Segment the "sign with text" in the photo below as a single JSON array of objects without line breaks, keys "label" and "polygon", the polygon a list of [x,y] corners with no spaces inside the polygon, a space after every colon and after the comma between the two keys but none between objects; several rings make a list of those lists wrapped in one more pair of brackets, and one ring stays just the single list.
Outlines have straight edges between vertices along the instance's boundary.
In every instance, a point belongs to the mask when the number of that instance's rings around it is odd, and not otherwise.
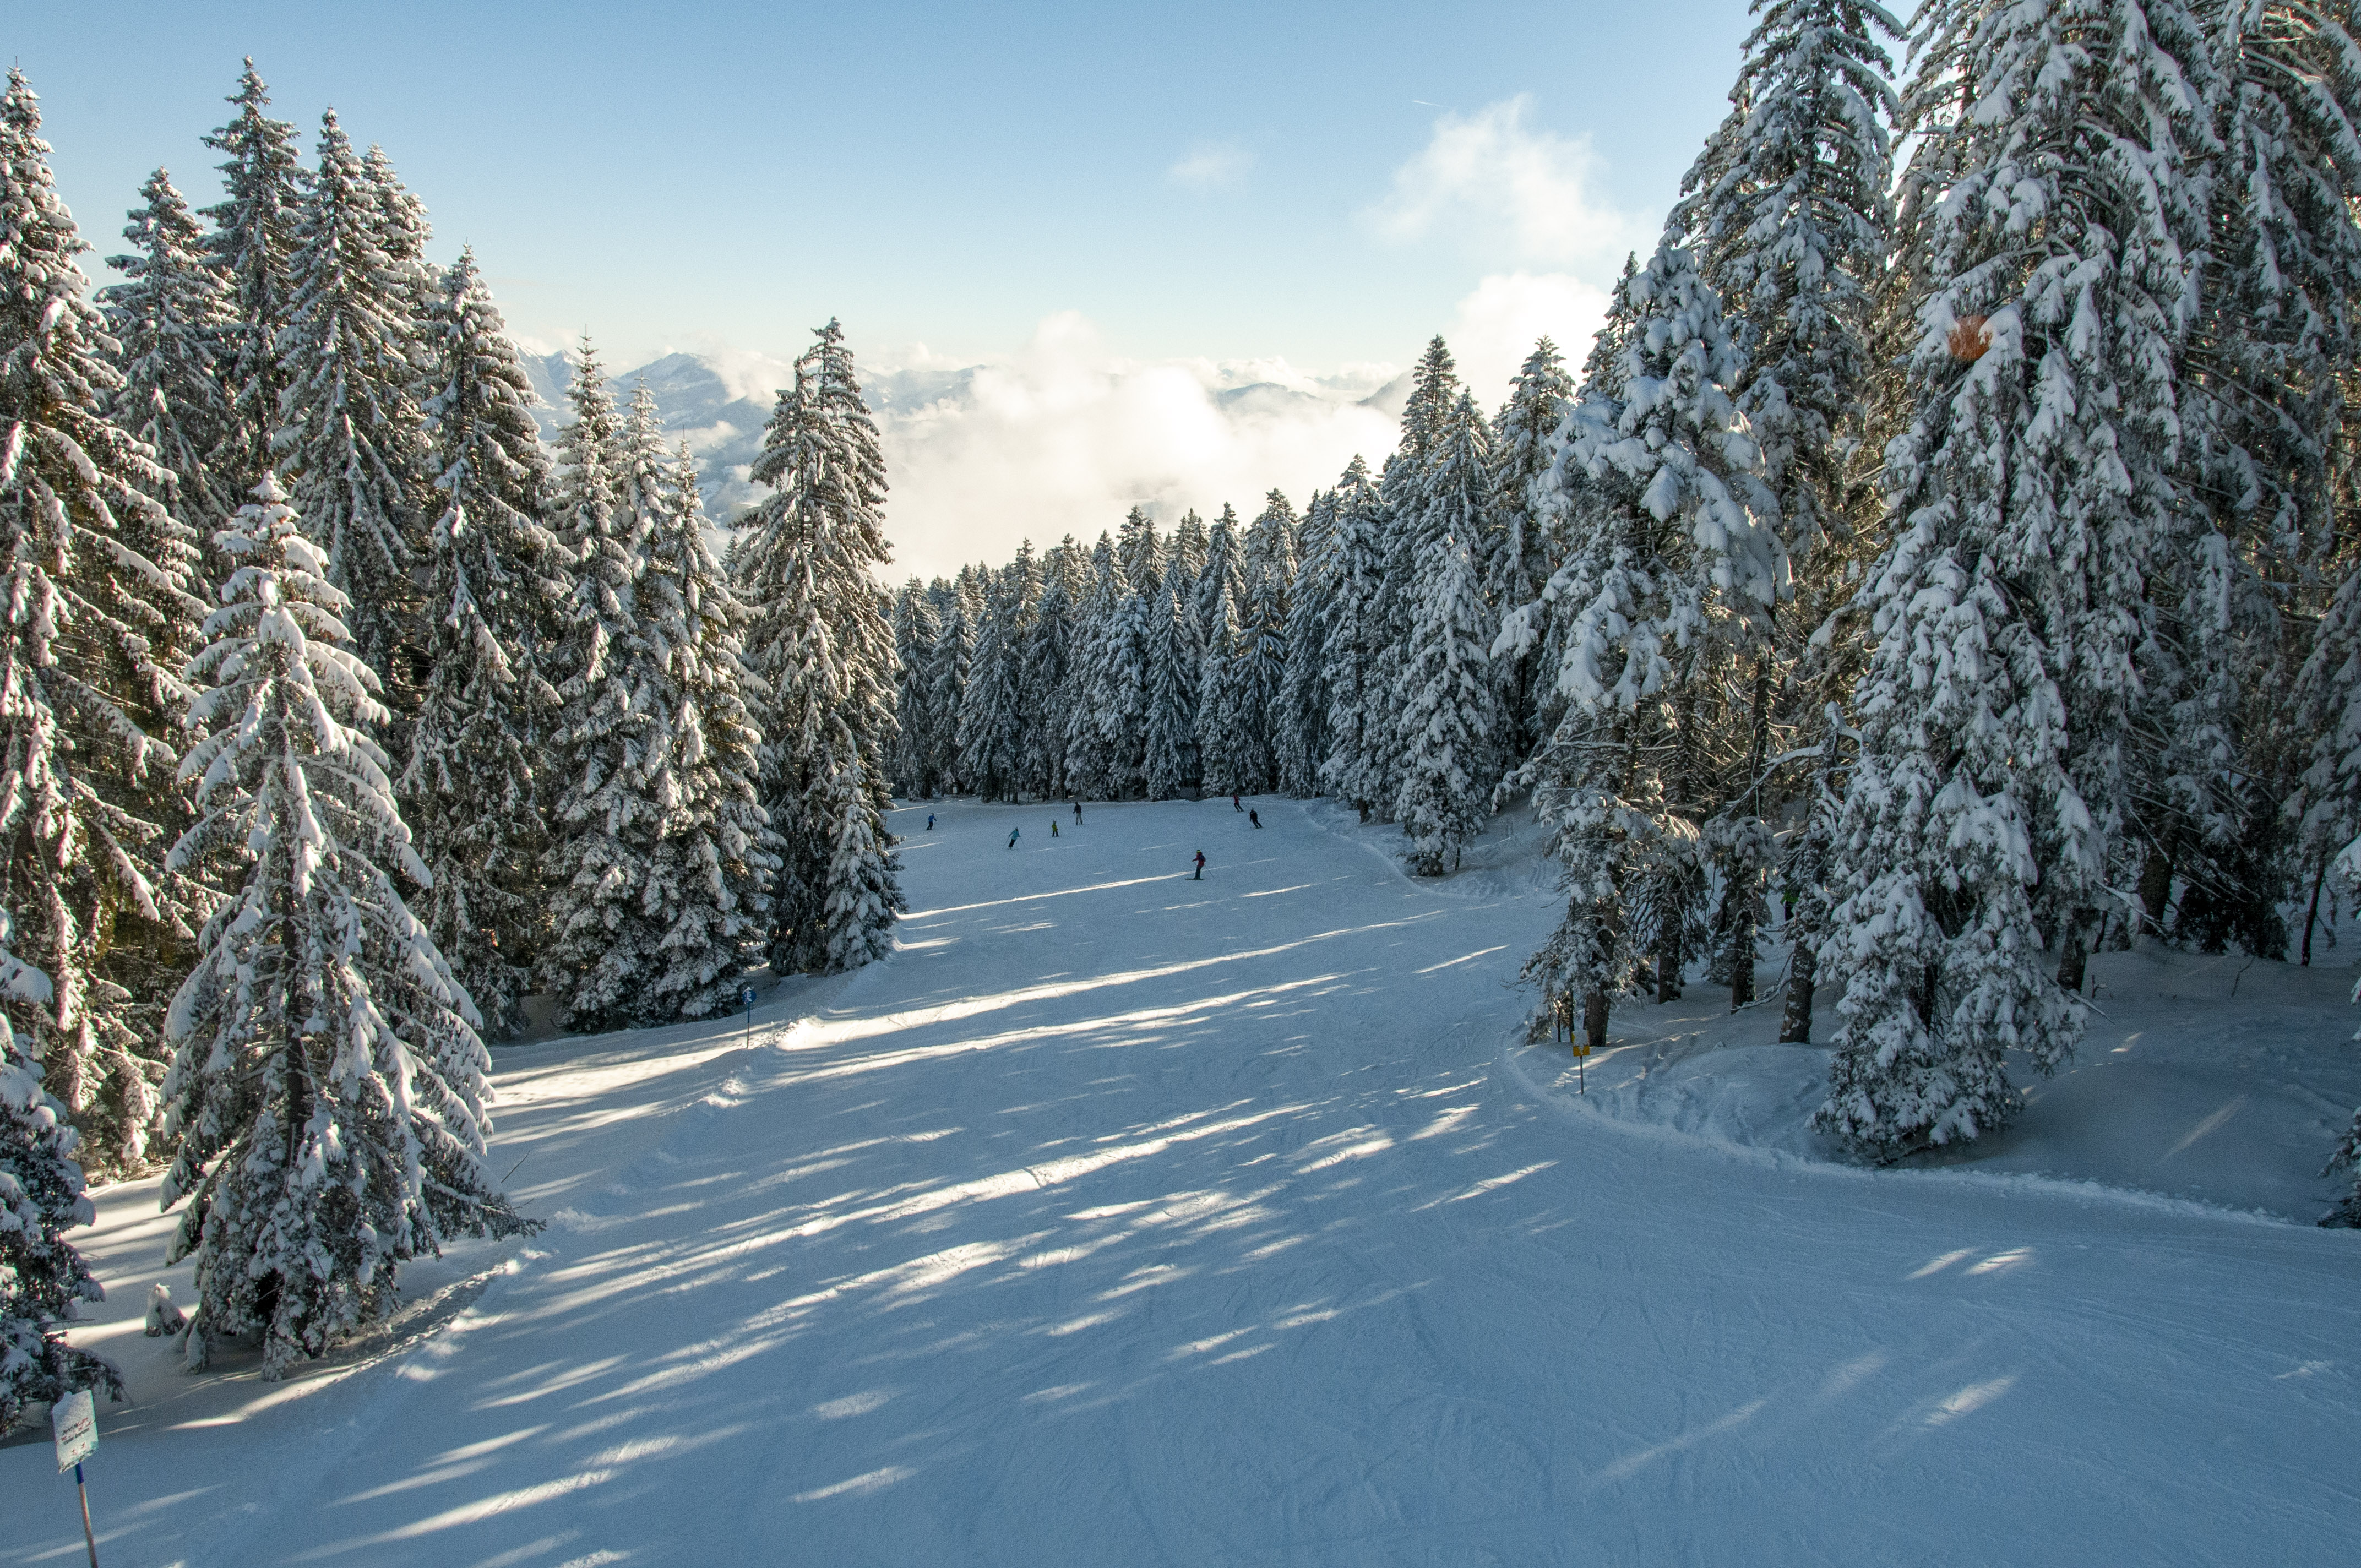
[{"label": "sign with text", "polygon": [[93,1397],[86,1388],[68,1395],[54,1402],[51,1411],[54,1442],[60,1472],[71,1469],[93,1453],[98,1443]]}]

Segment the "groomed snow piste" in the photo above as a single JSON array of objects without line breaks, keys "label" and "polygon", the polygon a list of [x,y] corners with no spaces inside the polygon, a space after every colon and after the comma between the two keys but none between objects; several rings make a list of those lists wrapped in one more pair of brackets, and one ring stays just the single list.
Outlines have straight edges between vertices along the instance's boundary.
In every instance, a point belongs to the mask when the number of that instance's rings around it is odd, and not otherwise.
[{"label": "groomed snow piste", "polygon": [[[123,1362],[135,1398],[103,1411],[91,1493],[106,1564],[972,1564],[2333,1563],[2361,1560],[2353,1434],[2361,1429],[2361,1237],[2189,1202],[2017,1177],[1849,1170],[1739,1150],[1565,1107],[1511,1033],[1529,999],[1508,983],[1556,913],[1541,879],[1495,870],[1416,883],[1322,807],[1265,800],[1259,833],[1224,802],[1093,806],[1049,838],[1050,806],[899,812],[912,907],[895,959],[843,980],[788,983],[743,1019],[503,1050],[497,1167],[546,1233],[408,1274],[414,1313],[394,1331],[276,1386],[235,1354],[190,1378],[138,1324],[163,1250],[152,1182],[108,1190],[89,1248],[112,1298],[76,1337]],[[0,1450],[1,1564],[69,1563],[82,1552],[71,1479],[53,1476],[46,1432],[25,1429]]]}]

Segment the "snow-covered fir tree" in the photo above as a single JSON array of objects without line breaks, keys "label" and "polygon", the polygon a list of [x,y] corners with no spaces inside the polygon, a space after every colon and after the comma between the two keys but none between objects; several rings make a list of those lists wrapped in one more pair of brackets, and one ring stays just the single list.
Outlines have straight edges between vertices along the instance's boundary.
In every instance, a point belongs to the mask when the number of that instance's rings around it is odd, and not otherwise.
[{"label": "snow-covered fir tree", "polygon": [[1196,756],[1195,715],[1203,659],[1198,646],[1193,619],[1182,608],[1169,574],[1150,599],[1148,668],[1146,716],[1145,793],[1151,801],[1172,798],[1191,780]]},{"label": "snow-covered fir tree", "polygon": [[545,763],[554,779],[555,806],[543,878],[550,902],[551,932],[540,963],[544,983],[563,1000],[569,1027],[589,1030],[641,1021],[640,1001],[659,963],[658,931],[642,896],[664,808],[652,790],[656,765],[655,716],[644,699],[654,672],[639,596],[649,559],[651,515],[628,504],[622,492],[623,436],[602,369],[586,341],[567,391],[571,418],[559,435],[551,520],[572,574],[570,590],[561,606],[546,672],[560,697]]},{"label": "snow-covered fir tree", "polygon": [[224,154],[225,200],[205,212],[214,226],[207,238],[206,259],[222,280],[229,298],[231,321],[221,371],[233,421],[214,460],[235,507],[271,466],[270,435],[280,421],[280,400],[287,385],[279,352],[279,336],[294,305],[289,274],[306,180],[293,124],[268,115],[269,94],[249,56],[230,103],[236,110],[230,121],[204,137],[204,145]]},{"label": "snow-covered fir tree", "polygon": [[1903,254],[1916,297],[1908,429],[1888,447],[1889,542],[1865,586],[1874,646],[1855,705],[1862,740],[1836,839],[1834,940],[1822,944],[1822,978],[1841,993],[1829,1090],[1818,1124],[1864,1151],[1888,1156],[1976,1136],[2004,1123],[2018,1102],[2004,1055],[2022,1049],[2039,1071],[2063,1061],[2080,1033],[2083,957],[2112,897],[2150,574],[2179,510],[2179,365],[2208,216],[2183,144],[2204,135],[2202,26],[2181,6],[2074,0],[1999,8],[1946,0],[1921,12],[1904,129],[1920,138],[1904,187]]},{"label": "snow-covered fir tree", "polygon": [[659,965],[649,987],[647,1012],[656,1017],[703,1017],[735,1005],[741,978],[768,936],[769,885],[779,866],[777,841],[758,798],[761,738],[750,707],[741,641],[752,616],[735,598],[708,547],[697,475],[685,447],[664,466],[653,399],[642,386],[625,433],[623,483],[627,502],[651,508],[646,567],[638,594],[655,677],[647,701],[654,718],[652,793],[662,810],[642,901],[656,927]]},{"label": "snow-covered fir tree", "polygon": [[968,588],[969,569],[963,567],[959,584],[938,582],[940,588],[937,638],[928,667],[928,710],[933,726],[927,738],[928,770],[938,788],[948,794],[961,790],[961,762],[957,742],[957,718],[964,706],[972,661],[976,598]]},{"label": "snow-covered fir tree", "polygon": [[549,841],[544,814],[552,802],[540,747],[558,702],[542,662],[564,586],[564,554],[541,521],[550,476],[532,411],[534,393],[471,254],[466,251],[445,277],[430,326],[434,387],[425,405],[444,510],[432,528],[425,644],[430,668],[399,796],[433,880],[423,908],[427,928],[479,1008],[486,1035],[498,1038],[514,1031],[534,948],[545,938],[548,905],[540,878]]},{"label": "snow-covered fir tree", "polygon": [[[142,187],[143,205],[133,210],[124,234],[133,249],[108,261],[126,281],[103,289],[97,296],[117,344],[124,379],[112,403],[115,422],[149,445],[169,477],[168,509],[193,533],[209,536],[242,504],[231,477],[214,466],[233,437],[236,422],[227,379],[236,345],[229,291],[203,253],[204,236],[181,194],[159,168]],[[176,668],[193,649],[183,649],[170,662]]]},{"label": "snow-covered fir tree", "polygon": [[1096,707],[1124,594],[1113,539],[1103,532],[1091,553],[1076,621],[1062,706],[1065,713],[1066,773],[1070,789],[1078,798],[1120,798],[1116,759],[1118,754]]},{"label": "snow-covered fir tree", "polygon": [[1262,755],[1249,704],[1255,652],[1238,620],[1235,599],[1225,593],[1218,598],[1216,627],[1204,650],[1197,706],[1196,737],[1203,787],[1208,794],[1227,795],[1253,790],[1257,782],[1253,771]]},{"label": "snow-covered fir tree", "polygon": [[1324,786],[1367,818],[1383,799],[1385,772],[1380,755],[1392,732],[1375,689],[1382,679],[1382,649],[1387,637],[1382,598],[1387,553],[1382,503],[1363,460],[1356,455],[1334,490],[1334,596],[1325,639],[1323,674],[1328,697],[1329,751],[1321,770]]},{"label": "snow-covered fir tree", "polygon": [[16,957],[8,945],[13,923],[0,911],[0,1432],[11,1429],[27,1405],[51,1401],[76,1389],[92,1388],[121,1398],[120,1376],[110,1363],[65,1341],[64,1327],[82,1302],[103,1300],[104,1289],[64,1233],[96,1222],[75,1155],[79,1138],[63,1107],[42,1089],[41,1063],[25,1049],[9,1024],[10,1011],[47,1009],[54,1000],[49,978]]},{"label": "snow-covered fir tree", "polygon": [[840,326],[831,320],[796,364],[794,386],[781,391],[751,477],[772,490],[745,519],[739,587],[756,615],[747,641],[748,663],[765,691],[763,801],[783,842],[784,867],[774,897],[771,960],[779,970],[847,970],[885,955],[902,900],[884,815],[890,804],[885,761],[894,739],[892,635],[873,571],[891,560],[882,526],[886,478],[877,434]]},{"label": "snow-covered fir tree", "polygon": [[1549,587],[1550,598],[1576,609],[1557,678],[1567,709],[1535,763],[1536,800],[1551,823],[1569,895],[1565,919],[1526,970],[1552,997],[1579,998],[1594,1044],[1603,1038],[1608,1007],[1617,994],[1636,989],[1652,958],[1660,999],[1671,999],[1701,938],[1706,879],[1698,827],[1706,813],[1700,729],[1714,690],[1763,629],[1786,587],[1785,563],[1758,453],[1730,393],[1742,364],[1720,317],[1719,302],[1686,251],[1665,246],[1623,285],[1633,326],[1613,380],[1621,395],[1591,395],[1571,411],[1549,504],[1580,509],[1568,535],[1579,542]]},{"label": "snow-covered fir tree", "polygon": [[237,565],[204,630],[214,640],[189,668],[204,688],[190,710],[199,740],[181,766],[203,815],[171,851],[176,862],[216,860],[235,892],[200,933],[198,963],[173,1000],[166,1026],[177,1050],[164,1088],[178,1150],[160,1193],[165,1207],[185,1204],[170,1258],[193,1255],[203,1340],[259,1332],[267,1376],[275,1376],[394,1309],[398,1266],[461,1235],[507,1235],[533,1229],[499,1191],[484,1163],[489,1064],[467,996],[395,887],[393,873],[425,881],[392,796],[386,759],[365,729],[383,720],[373,672],[351,651],[324,552],[304,537],[278,488],[267,479],[223,543]]},{"label": "snow-covered fir tree", "polygon": [[1399,697],[1402,717],[1398,731],[1405,747],[1398,815],[1411,841],[1409,859],[1412,871],[1432,876],[1456,870],[1466,843],[1480,832],[1489,811],[1496,751],[1497,707],[1488,652],[1491,638],[1469,542],[1460,534],[1446,532],[1424,552],[1420,605],[1404,660]]},{"label": "snow-covered fir tree", "polygon": [[1285,656],[1274,725],[1274,762],[1279,787],[1299,798],[1321,794],[1321,768],[1329,751],[1329,694],[1326,682],[1326,644],[1334,589],[1335,498],[1333,492],[1315,492],[1308,504],[1299,540],[1300,556],[1288,606]]},{"label": "snow-covered fir tree", "polygon": [[1073,620],[1076,592],[1081,583],[1081,565],[1074,542],[1070,534],[1044,558],[1040,598],[1026,635],[1022,680],[1028,717],[1023,772],[1034,792],[1045,798],[1059,798],[1069,791],[1066,735],[1071,720],[1071,672],[1075,648]]},{"label": "snow-covered fir tree", "polygon": [[302,203],[289,266],[287,315],[278,339],[280,371],[287,388],[270,445],[277,466],[288,477],[298,512],[328,551],[332,579],[352,600],[353,630],[360,655],[396,687],[412,687],[420,671],[394,668],[395,650],[419,646],[422,598],[411,570],[421,561],[431,482],[417,366],[412,356],[418,323],[407,313],[415,294],[407,268],[387,251],[379,192],[332,110],[324,115],[315,170]]},{"label": "snow-covered fir tree", "polygon": [[985,610],[971,661],[971,676],[958,725],[962,774],[983,798],[1016,801],[1024,773],[1029,704],[1023,676],[1035,574],[1029,541],[1008,568],[994,575],[985,597]]},{"label": "snow-covered fir tree", "polygon": [[937,721],[931,707],[931,674],[933,652],[941,630],[931,599],[920,580],[913,576],[896,595],[892,622],[896,652],[895,704],[897,729],[889,773],[896,794],[913,797],[930,797],[936,793],[930,734]]},{"label": "snow-covered fir tree", "polygon": [[[1470,582],[1463,601],[1455,584],[1440,599],[1444,578],[1455,570],[1441,559],[1454,550],[1465,554],[1469,571],[1480,573],[1476,555],[1490,529],[1490,432],[1472,396],[1463,391],[1430,444],[1425,475],[1418,489],[1413,567],[1419,574],[1396,691],[1397,811],[1414,841],[1428,847],[1450,837],[1449,851],[1455,859],[1470,801],[1488,802],[1500,772],[1497,685],[1488,659],[1495,629],[1482,601],[1480,576]],[[1422,846],[1414,851],[1415,863],[1433,871],[1439,850]],[[1458,640],[1477,637],[1472,662],[1465,655]],[[1416,821],[1407,816],[1414,791],[1423,804]],[[1483,688],[1480,698],[1463,696],[1470,678]],[[1444,715],[1436,704],[1463,710]]]},{"label": "snow-covered fir tree", "polygon": [[1552,540],[1543,526],[1536,490],[1554,458],[1554,437],[1570,403],[1573,388],[1554,342],[1544,335],[1521,367],[1491,432],[1488,526],[1479,560],[1487,601],[1502,620],[1492,659],[1501,707],[1500,759],[1510,767],[1521,762],[1555,719],[1557,706],[1543,674],[1540,596],[1565,550],[1565,541]]},{"label": "snow-covered fir tree", "polygon": [[169,930],[174,916],[156,894],[160,829],[142,798],[168,792],[173,749],[153,730],[187,690],[160,663],[185,620],[184,550],[158,561],[139,553],[184,541],[160,500],[170,484],[148,449],[107,416],[123,378],[109,360],[115,351],[74,258],[85,247],[53,184],[35,94],[14,70],[0,101],[0,545],[5,545],[8,610],[0,635],[0,906],[15,912],[17,950],[51,982],[44,1003],[7,1000],[17,1035],[87,1138],[88,1163],[114,1171],[139,1164],[156,1113],[157,1047],[138,1034],[133,997],[97,972],[103,952],[136,923]]}]

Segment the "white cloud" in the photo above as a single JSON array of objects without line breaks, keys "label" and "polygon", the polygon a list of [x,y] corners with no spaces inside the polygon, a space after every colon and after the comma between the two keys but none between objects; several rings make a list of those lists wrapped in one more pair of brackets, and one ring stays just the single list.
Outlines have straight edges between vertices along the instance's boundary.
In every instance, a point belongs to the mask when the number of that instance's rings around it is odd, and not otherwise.
[{"label": "white cloud", "polygon": [[1577,371],[1609,306],[1609,291],[1566,273],[1520,272],[1488,275],[1459,303],[1444,334],[1464,379],[1488,408],[1505,399],[1510,379],[1543,334],[1552,338],[1572,371]]},{"label": "white cloud", "polygon": [[1395,171],[1391,191],[1366,214],[1379,235],[1396,242],[1417,241],[1441,231],[1489,257],[1552,268],[1610,264],[1644,241],[1645,229],[1636,215],[1610,208],[1593,190],[1599,163],[1587,137],[1565,138],[1526,124],[1532,98],[1521,93],[1465,115],[1448,112],[1438,118],[1427,147]]},{"label": "white cloud", "polygon": [[880,420],[891,484],[887,531],[895,546],[895,576],[950,572],[965,561],[1006,559],[1024,537],[1044,549],[1070,532],[1085,543],[1116,526],[1132,504],[1145,505],[1167,526],[1191,506],[1211,518],[1226,500],[1250,517],[1268,489],[1279,487],[1301,507],[1312,488],[1330,485],[1356,452],[1378,464],[1396,439],[1393,417],[1359,402],[1395,374],[1389,366],[1355,366],[1322,377],[1279,360],[1133,362],[1111,355],[1089,323],[1075,313],[1048,317],[1018,354],[960,372],[930,400],[888,412]]},{"label": "white cloud", "polygon": [[1186,188],[1202,192],[1237,184],[1251,167],[1255,158],[1251,150],[1235,142],[1197,141],[1184,156],[1168,168],[1167,178]]}]

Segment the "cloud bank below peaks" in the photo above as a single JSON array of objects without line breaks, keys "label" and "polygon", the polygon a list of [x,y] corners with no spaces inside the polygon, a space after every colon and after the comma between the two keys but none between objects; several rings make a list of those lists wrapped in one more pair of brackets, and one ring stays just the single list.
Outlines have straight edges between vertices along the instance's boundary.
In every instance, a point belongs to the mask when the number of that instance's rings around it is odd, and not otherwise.
[{"label": "cloud bank below peaks", "polygon": [[949,573],[963,562],[1005,559],[1023,538],[1044,549],[1069,532],[1086,544],[1139,504],[1167,526],[1191,507],[1210,518],[1227,501],[1250,517],[1269,488],[1283,488],[1300,508],[1312,488],[1329,486],[1356,453],[1376,466],[1394,445],[1400,403],[1398,367],[1372,363],[1314,375],[1279,359],[1131,361],[1110,354],[1090,323],[1073,312],[1047,317],[1023,349],[1005,359],[952,368],[920,352],[872,363],[865,380],[878,415],[892,489],[888,515],[897,575]]}]

